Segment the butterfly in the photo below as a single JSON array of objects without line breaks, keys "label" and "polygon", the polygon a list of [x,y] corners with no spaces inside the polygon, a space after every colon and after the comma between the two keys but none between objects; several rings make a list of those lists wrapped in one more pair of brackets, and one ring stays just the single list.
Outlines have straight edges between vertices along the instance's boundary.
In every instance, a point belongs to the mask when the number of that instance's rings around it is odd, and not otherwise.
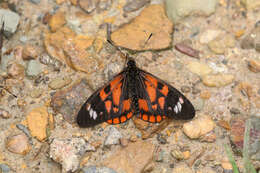
[{"label": "butterfly", "polygon": [[167,117],[169,118],[186,120],[191,119],[195,116],[195,109],[189,100],[179,91],[166,82],[143,70],[137,67],[133,58],[129,58],[127,65],[120,73],[116,75],[106,84],[91,95],[83,105],[79,111],[76,119],[77,123],[80,127],[92,127],[100,123],[105,122],[112,124],[116,124],[123,123],[135,116],[151,123],[158,123]]}]

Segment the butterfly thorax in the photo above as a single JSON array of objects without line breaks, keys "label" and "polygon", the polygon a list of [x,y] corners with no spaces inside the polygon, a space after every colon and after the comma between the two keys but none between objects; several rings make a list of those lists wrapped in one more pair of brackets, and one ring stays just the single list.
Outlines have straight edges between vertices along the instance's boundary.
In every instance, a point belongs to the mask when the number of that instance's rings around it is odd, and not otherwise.
[{"label": "butterfly thorax", "polygon": [[134,60],[129,60],[127,64],[126,70],[127,80],[128,80],[127,82],[129,90],[129,97],[131,100],[131,104],[134,110],[134,113],[137,114],[139,113],[138,97],[137,93],[138,87],[137,89],[136,84],[138,81],[139,73],[139,69],[137,68]]}]

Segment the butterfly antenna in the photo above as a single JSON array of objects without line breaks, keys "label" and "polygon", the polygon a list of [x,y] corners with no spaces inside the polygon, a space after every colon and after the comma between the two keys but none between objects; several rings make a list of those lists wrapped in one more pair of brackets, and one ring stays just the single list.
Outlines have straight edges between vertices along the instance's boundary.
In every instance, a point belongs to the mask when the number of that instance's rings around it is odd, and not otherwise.
[{"label": "butterfly antenna", "polygon": [[112,41],[111,36],[111,25],[109,24],[107,24],[107,42],[111,44],[112,46],[116,48],[116,50],[120,52],[120,56],[126,58],[126,63],[128,61],[129,57],[127,53],[124,53],[120,47],[115,45],[116,44]]},{"label": "butterfly antenna", "polygon": [[0,88],[4,89],[6,91],[11,95],[16,98],[17,98],[17,96],[4,87],[0,85]]},{"label": "butterfly antenna", "polygon": [[146,45],[150,39],[152,37],[153,33],[151,33],[145,42],[144,45]]},{"label": "butterfly antenna", "polygon": [[2,24],[0,34],[0,62],[1,64],[2,55],[2,51],[3,41],[4,27],[4,21],[2,16],[1,22],[2,20]]}]

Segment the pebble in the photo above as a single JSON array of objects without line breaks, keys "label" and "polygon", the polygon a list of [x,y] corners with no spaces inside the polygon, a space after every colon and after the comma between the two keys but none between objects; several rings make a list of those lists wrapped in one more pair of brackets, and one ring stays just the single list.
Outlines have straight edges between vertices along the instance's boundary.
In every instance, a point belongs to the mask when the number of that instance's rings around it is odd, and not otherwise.
[{"label": "pebble", "polygon": [[[150,5],[142,10],[139,16],[138,16],[133,20],[129,23],[124,25],[112,33],[111,36],[112,41],[117,45],[125,48],[138,51],[143,50],[155,50],[168,48],[171,44],[172,39],[171,35],[173,31],[172,29],[173,25],[171,21],[166,17],[163,5]],[[153,34],[151,38],[147,41],[148,38],[151,33]]]},{"label": "pebble", "polygon": [[10,152],[18,154],[25,155],[29,152],[31,148],[29,144],[29,141],[26,135],[24,134],[17,134],[19,135],[12,136],[7,138],[6,147]]},{"label": "pebble", "polygon": [[79,1],[78,3],[81,8],[87,13],[89,13],[93,12],[96,8],[97,2],[99,1],[95,0],[79,0]]},{"label": "pebble", "polygon": [[0,108],[0,116],[1,118],[8,119],[12,117],[12,115],[6,110],[2,108]]},{"label": "pebble", "polygon": [[160,144],[166,144],[167,142],[167,140],[165,136],[159,133],[158,135],[157,133],[157,139]]},{"label": "pebble", "polygon": [[39,88],[35,89],[32,89],[31,93],[30,91],[30,96],[33,98],[39,98],[42,94],[44,91],[43,89]]},{"label": "pebble", "polygon": [[25,45],[23,49],[22,56],[23,60],[29,60],[36,59],[38,57],[40,49],[39,51],[39,48],[33,45],[29,44],[28,44],[26,45]]},{"label": "pebble", "polygon": [[211,143],[215,142],[217,137],[215,133],[209,133],[203,136],[202,137],[200,140],[202,142],[206,142]]},{"label": "pebble", "polygon": [[244,6],[245,4],[245,7],[249,10],[258,9],[260,6],[260,1],[256,0],[243,0],[241,1]]},{"label": "pebble", "polygon": [[184,159],[184,155],[183,154],[180,150],[175,149],[171,151],[171,156],[178,160],[183,160]]},{"label": "pebble", "polygon": [[172,173],[193,173],[192,169],[187,166],[184,164],[180,164],[178,165],[173,169]]},{"label": "pebble", "polygon": [[29,77],[35,77],[40,74],[43,70],[42,64],[37,60],[30,60],[28,63],[26,70],[26,75]]},{"label": "pebble", "polygon": [[217,54],[224,54],[227,48],[233,48],[235,46],[235,42],[236,42],[234,37],[232,35],[228,34],[227,34],[223,37],[224,36],[220,36],[216,38],[208,43],[208,47],[209,47],[211,51]]},{"label": "pebble", "polygon": [[105,138],[104,145],[107,146],[115,145],[120,143],[120,140],[122,137],[121,133],[117,130],[118,129],[112,126],[109,126],[108,129],[108,136]]},{"label": "pebble", "polygon": [[209,74],[213,71],[211,67],[210,67],[206,64],[195,61],[191,61],[187,66],[187,67],[191,72],[200,76],[201,76],[201,77]]},{"label": "pebble", "polygon": [[197,14],[201,15],[202,14],[208,16],[216,11],[215,10],[215,9],[218,2],[217,0],[185,0],[187,1],[179,0],[166,0],[166,10],[167,16],[171,19],[173,23],[177,23],[179,21],[183,18],[188,16],[192,14],[192,15]]},{"label": "pebble", "polygon": [[64,25],[66,24],[65,15],[65,13],[61,11],[56,12],[49,20],[48,23],[52,32],[55,32]]},{"label": "pebble", "polygon": [[221,33],[221,30],[214,30],[210,29],[208,30],[207,30],[203,32],[202,33],[200,37],[200,43],[203,44],[207,44],[211,41],[218,37]]},{"label": "pebble", "polygon": [[40,0],[31,0],[29,1],[35,4],[38,4],[42,1]]},{"label": "pebble", "polygon": [[72,82],[72,79],[70,77],[66,76],[67,77],[60,77],[56,78],[49,82],[48,87],[54,90],[55,90],[63,88],[68,85]]},{"label": "pebble", "polygon": [[57,112],[62,114],[65,121],[72,123],[75,122],[75,118],[78,112],[78,111],[82,105],[87,99],[87,98],[92,92],[89,87],[86,80],[82,79],[84,80],[77,81],[71,86],[62,90],[57,91],[52,97],[51,100],[51,107]]},{"label": "pebble", "polygon": [[231,128],[230,123],[227,121],[223,120],[219,120],[217,124],[218,124],[218,126],[222,127],[227,130],[230,130]]},{"label": "pebble", "polygon": [[181,89],[182,92],[185,93],[189,93],[191,90],[192,89],[188,86],[182,86]]},{"label": "pebble", "polygon": [[209,75],[203,76],[202,81],[204,85],[211,87],[221,87],[231,84],[234,80],[234,75],[230,74],[211,74],[213,75]]},{"label": "pebble", "polygon": [[10,63],[7,67],[7,72],[10,77],[17,79],[23,79],[24,77],[24,66],[15,62]]},{"label": "pebble", "polygon": [[41,63],[47,65],[47,66],[51,66],[55,71],[59,71],[62,65],[62,63],[58,60],[49,56],[50,55],[44,54],[39,58],[39,59]]},{"label": "pebble", "polygon": [[175,46],[176,50],[180,51],[182,53],[187,55],[198,59],[200,58],[199,55],[199,51],[194,49],[187,45],[183,43],[177,43]]},{"label": "pebble", "polygon": [[240,110],[237,108],[232,107],[230,110],[230,113],[233,114],[240,114]]},{"label": "pebble", "polygon": [[29,129],[32,136],[32,137],[36,137],[39,141],[43,141],[47,138],[47,134],[46,131],[48,123],[49,115],[47,111],[47,107],[43,106],[44,107],[38,107],[33,109],[26,115],[26,119],[28,126]]},{"label": "pebble", "polygon": [[10,168],[7,164],[1,163],[0,163],[0,172],[3,173],[8,173],[12,170]]},{"label": "pebble", "polygon": [[16,127],[24,133],[29,139],[30,140],[31,140],[31,136],[30,132],[28,128],[22,124],[17,124]]},{"label": "pebble", "polygon": [[225,158],[221,160],[221,165],[223,169],[228,170],[232,170],[233,168],[232,169],[232,165],[229,161],[228,158]]},{"label": "pebble", "polygon": [[205,91],[207,90],[203,91],[200,93],[200,98],[205,99],[205,100],[210,99],[211,95],[210,91]]},{"label": "pebble", "polygon": [[204,115],[200,116],[198,118],[184,124],[183,126],[183,130],[186,135],[190,138],[192,139],[196,139],[200,137],[205,135],[211,131],[215,128],[215,124],[213,120],[208,116]]},{"label": "pebble", "polygon": [[128,144],[129,143],[128,139],[124,138],[120,138],[120,142],[121,146],[126,147]]},{"label": "pebble", "polygon": [[251,49],[255,48],[255,43],[254,39],[251,34],[246,35],[243,39],[242,39],[240,43],[240,47],[243,49]]},{"label": "pebble", "polygon": [[135,11],[143,7],[151,1],[149,0],[128,0],[124,6],[123,8],[124,12],[128,13],[131,12]]},{"label": "pebble", "polygon": [[202,99],[200,98],[197,98],[193,103],[194,107],[196,111],[200,111],[203,110],[205,103],[206,102]]},{"label": "pebble", "polygon": [[105,159],[103,163],[104,166],[111,168],[116,171],[119,172],[133,173],[140,172],[150,163],[151,163],[153,156],[153,152],[155,148],[155,147],[152,143],[143,141],[137,141],[133,143],[129,143],[127,147],[124,147],[119,149],[112,153],[112,155]]},{"label": "pebble", "polygon": [[80,161],[79,159],[79,155],[83,155],[85,153],[86,149],[86,143],[84,139],[78,138],[70,138],[66,139],[54,139],[50,145],[50,158],[51,158],[58,163],[60,163],[62,166],[62,172],[74,172],[78,169]]},{"label": "pebble", "polygon": [[248,65],[249,70],[255,73],[256,73],[260,72],[260,60],[249,60]]},{"label": "pebble", "polygon": [[20,16],[16,13],[10,10],[4,9],[0,9],[0,15],[1,25],[3,22],[2,20],[4,20],[4,28],[5,35],[9,37],[16,32],[20,19]]},{"label": "pebble", "polygon": [[244,136],[245,126],[245,120],[243,118],[239,117],[236,116],[236,117],[232,119],[230,125],[231,123],[230,138],[232,142],[236,147],[236,150],[241,151],[242,151],[243,147]]},{"label": "pebble", "polygon": [[81,169],[82,173],[117,173],[116,171],[110,168],[104,167],[88,166],[90,167],[85,167]]},{"label": "pebble", "polygon": [[99,11],[108,10],[110,7],[111,9],[112,1],[113,0],[99,0],[98,3],[97,8]]},{"label": "pebble", "polygon": [[164,150],[160,148],[158,152],[155,152],[154,157],[156,162],[163,162],[165,155],[165,151]]}]

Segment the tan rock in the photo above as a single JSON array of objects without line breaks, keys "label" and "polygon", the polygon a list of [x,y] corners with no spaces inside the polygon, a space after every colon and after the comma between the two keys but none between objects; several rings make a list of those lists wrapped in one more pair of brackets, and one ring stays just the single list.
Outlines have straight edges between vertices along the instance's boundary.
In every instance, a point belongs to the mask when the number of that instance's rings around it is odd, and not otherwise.
[{"label": "tan rock", "polygon": [[59,11],[53,15],[48,22],[49,22],[49,25],[52,32],[55,32],[64,25],[66,24],[65,15],[65,13],[61,11]]},{"label": "tan rock", "polygon": [[183,125],[183,130],[186,135],[190,138],[192,139],[196,139],[206,134],[214,129],[215,125],[214,121],[208,116],[204,115],[192,121],[188,122]]},{"label": "tan rock", "polygon": [[22,65],[15,62],[12,63],[7,66],[7,70],[8,76],[9,74],[12,78],[19,79],[23,79],[25,74],[24,66],[22,66]]},{"label": "tan rock", "polygon": [[23,48],[22,57],[25,61],[26,60],[36,59],[38,57],[40,50],[39,52],[39,48],[37,48],[37,47],[33,45],[28,44]]},{"label": "tan rock", "polygon": [[22,133],[14,136],[12,136],[7,138],[6,147],[10,152],[23,155],[26,155],[30,150],[31,149],[28,138],[25,134]]},{"label": "tan rock", "polygon": [[70,0],[71,4],[75,6],[78,4],[78,0]]},{"label": "tan rock", "polygon": [[37,138],[40,142],[41,141],[45,140],[47,136],[46,131],[46,129],[48,124],[49,114],[48,116],[47,108],[43,106],[44,107],[39,107],[35,108],[30,112],[28,113],[26,118],[29,130],[30,130],[32,136]]},{"label": "tan rock", "polygon": [[222,36],[217,37],[216,39],[209,42],[208,46],[212,52],[216,53],[217,54],[224,54],[226,49],[229,48],[233,48],[235,45],[235,40],[233,36],[229,34],[228,35]]},{"label": "tan rock", "polygon": [[206,64],[195,61],[190,62],[187,66],[187,67],[191,72],[196,74],[200,76],[204,76],[211,73],[213,70]]},{"label": "tan rock", "polygon": [[[140,50],[159,49],[163,49],[168,48],[171,44],[172,39],[171,35],[173,31],[173,25],[170,20],[166,17],[163,5],[150,5],[143,10],[140,15],[135,18],[131,23],[124,25],[110,35],[115,44],[122,47],[134,50]],[[151,38],[147,41],[150,34],[153,34]]]},{"label": "tan rock", "polygon": [[182,164],[177,166],[173,169],[172,173],[193,173],[192,169],[185,165],[186,164]]},{"label": "tan rock", "polygon": [[248,67],[250,71],[257,73],[260,72],[260,60],[250,60],[248,63]]},{"label": "tan rock", "polygon": [[56,3],[60,5],[61,4],[65,2],[66,1],[68,0],[56,0]]},{"label": "tan rock", "polygon": [[134,143],[130,143],[125,147],[120,149],[113,154],[104,161],[105,166],[113,169],[117,172],[124,172],[131,173],[142,172],[142,171],[145,167],[147,165],[151,162],[153,156],[153,152],[155,148],[153,144],[151,143],[146,142],[142,141],[138,141]]},{"label": "tan rock", "polygon": [[203,99],[208,99],[212,96],[211,95],[210,91],[203,91],[200,93],[200,97]]},{"label": "tan rock", "polygon": [[215,74],[209,75],[211,74],[204,76],[203,75],[202,81],[204,85],[211,87],[222,87],[228,85],[232,83],[234,79],[234,75],[228,74]]},{"label": "tan rock", "polygon": [[51,81],[48,85],[50,88],[56,90],[56,89],[60,89],[68,85],[72,82],[72,79],[69,77],[68,76],[61,78],[57,78]]},{"label": "tan rock", "polygon": [[66,27],[61,27],[57,32],[53,33],[46,33],[44,43],[47,51],[51,56],[56,58],[61,61],[66,63],[69,66],[75,70],[83,71],[84,72],[89,73],[93,73],[99,65],[100,64],[97,59],[97,58],[91,55],[87,50],[92,44],[94,39],[86,36],[78,36],[70,29]]}]

